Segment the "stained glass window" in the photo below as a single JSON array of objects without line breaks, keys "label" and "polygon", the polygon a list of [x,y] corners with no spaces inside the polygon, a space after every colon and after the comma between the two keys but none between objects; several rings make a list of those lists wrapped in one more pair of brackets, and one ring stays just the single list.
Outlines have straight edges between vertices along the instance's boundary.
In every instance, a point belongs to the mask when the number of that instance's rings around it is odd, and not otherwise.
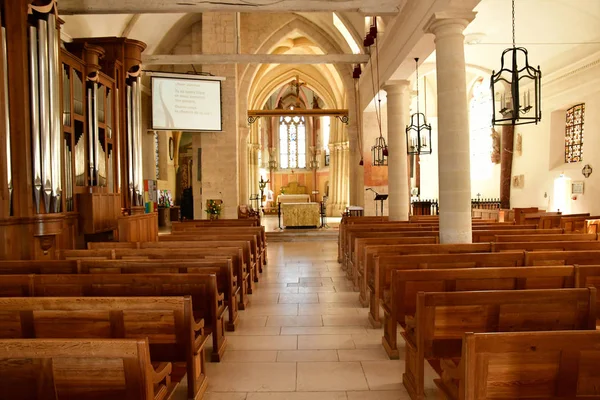
[{"label": "stained glass window", "polygon": [[306,168],[306,127],[304,117],[288,117],[280,117],[279,146],[280,144],[280,168],[285,169],[302,168]]},{"label": "stained glass window", "polygon": [[565,144],[565,163],[571,163],[583,161],[584,128],[585,110],[585,104],[580,104],[574,106],[567,110],[566,115]]}]

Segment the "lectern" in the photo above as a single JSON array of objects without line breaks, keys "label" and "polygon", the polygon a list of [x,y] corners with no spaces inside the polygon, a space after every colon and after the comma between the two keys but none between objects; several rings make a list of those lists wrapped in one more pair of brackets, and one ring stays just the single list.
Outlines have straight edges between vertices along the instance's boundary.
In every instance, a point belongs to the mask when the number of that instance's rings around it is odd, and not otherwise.
[{"label": "lectern", "polygon": [[[382,216],[384,215],[384,201],[388,199],[388,194],[376,194],[375,198],[373,199],[377,202],[378,201],[382,202],[380,204],[381,217]],[[377,211],[377,204],[376,206],[376,216],[378,216],[379,215]]]}]

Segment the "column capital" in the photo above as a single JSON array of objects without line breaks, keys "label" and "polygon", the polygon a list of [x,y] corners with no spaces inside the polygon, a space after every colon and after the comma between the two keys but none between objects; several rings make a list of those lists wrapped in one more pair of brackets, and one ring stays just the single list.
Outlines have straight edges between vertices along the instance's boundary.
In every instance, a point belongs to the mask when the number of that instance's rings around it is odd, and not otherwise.
[{"label": "column capital", "polygon": [[388,95],[393,94],[400,93],[406,90],[410,87],[410,81],[408,80],[390,80],[386,82],[385,83],[382,88]]},{"label": "column capital", "polygon": [[437,36],[444,35],[445,31],[441,31],[440,28],[454,26],[455,28],[447,31],[447,33],[457,33],[454,31],[459,29],[461,34],[468,25],[474,20],[477,13],[469,10],[451,10],[449,11],[435,12],[423,28],[426,33],[432,33]]}]

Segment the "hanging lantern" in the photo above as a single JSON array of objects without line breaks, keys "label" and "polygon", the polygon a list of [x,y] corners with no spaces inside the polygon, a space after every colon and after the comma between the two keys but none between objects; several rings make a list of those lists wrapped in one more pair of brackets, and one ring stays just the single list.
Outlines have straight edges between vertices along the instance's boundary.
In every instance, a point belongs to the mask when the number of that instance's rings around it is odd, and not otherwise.
[{"label": "hanging lantern", "polygon": [[418,58],[415,58],[416,66],[417,98],[417,112],[411,115],[410,125],[406,127],[407,153],[410,155],[426,155],[432,153],[431,140],[431,125],[427,122],[425,114],[420,112],[419,105],[420,104],[419,89]]},{"label": "hanging lantern", "polygon": [[383,136],[379,136],[376,140],[376,144],[371,148],[372,152],[372,166],[388,166],[388,156],[387,158],[388,152],[387,145]]},{"label": "hanging lantern", "polygon": [[523,47],[516,47],[515,30],[515,1],[512,0],[512,23],[513,45],[502,53],[501,62],[501,68],[497,73],[493,70],[491,78],[491,87],[493,100],[493,108],[492,125],[521,125],[541,122],[541,74],[540,67],[536,68],[529,65],[527,50]]}]

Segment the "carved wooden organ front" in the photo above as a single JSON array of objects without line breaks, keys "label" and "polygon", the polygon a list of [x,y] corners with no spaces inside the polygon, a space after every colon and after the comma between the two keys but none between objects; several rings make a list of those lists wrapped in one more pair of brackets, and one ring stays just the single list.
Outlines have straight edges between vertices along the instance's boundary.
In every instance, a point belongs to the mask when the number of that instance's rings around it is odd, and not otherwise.
[{"label": "carved wooden organ front", "polygon": [[[31,147],[31,184],[34,214],[78,213],[91,195],[102,206],[109,209],[107,218],[115,221],[122,211],[133,214],[142,212],[144,187],[142,171],[141,54],[145,48],[145,43],[125,38],[83,38],[62,44],[60,38],[60,23],[56,1],[52,0],[41,6],[37,1],[28,5],[27,28]],[[16,64],[8,62],[7,39],[2,7],[0,7],[0,19],[2,23],[0,46],[0,124],[0,219],[14,215],[13,211],[15,163],[11,149],[10,107],[19,107],[9,101],[8,67]]]}]

